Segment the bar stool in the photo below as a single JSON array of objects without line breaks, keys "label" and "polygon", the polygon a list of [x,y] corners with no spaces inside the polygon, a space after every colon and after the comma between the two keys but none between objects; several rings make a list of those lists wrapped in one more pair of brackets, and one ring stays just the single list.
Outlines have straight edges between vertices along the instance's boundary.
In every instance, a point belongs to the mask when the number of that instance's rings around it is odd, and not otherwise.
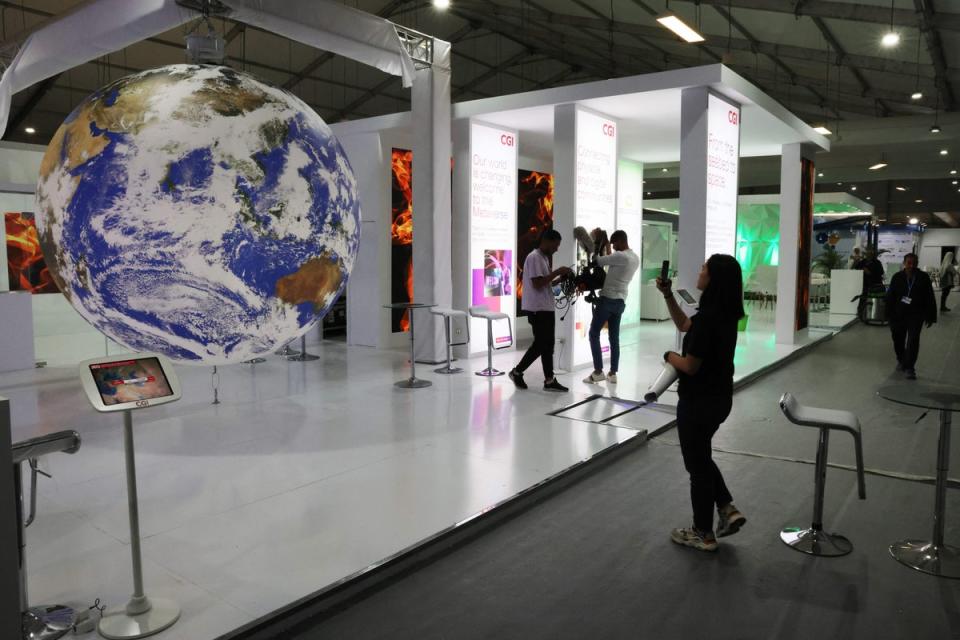
[{"label": "bar stool", "polygon": [[[30,607],[27,586],[25,529],[34,520],[36,504],[36,475],[39,471],[36,465],[37,458],[50,453],[61,452],[72,454],[79,450],[81,442],[79,434],[74,431],[63,431],[15,443],[12,447],[12,457],[14,464],[14,483],[16,506],[16,516],[19,535],[19,560],[20,606],[22,621],[22,640],[55,640],[62,637],[71,631],[74,623],[74,610],[64,605],[45,605]],[[21,468],[24,461],[29,461],[32,474],[30,516],[24,520],[24,503]]]},{"label": "bar stool", "polygon": [[788,420],[798,425],[818,428],[820,432],[816,458],[813,521],[809,528],[785,527],[780,535],[782,541],[795,550],[812,555],[829,557],[846,555],[852,551],[853,545],[846,537],[836,534],[828,534],[823,529],[822,522],[828,451],[829,435],[830,430],[846,431],[853,436],[855,446],[859,496],[861,500],[866,498],[864,475],[861,431],[858,418],[852,412],[811,407],[802,405],[789,393],[784,393],[779,402],[780,408]]},{"label": "bar stool", "polygon": [[451,367],[452,357],[452,347],[469,344],[470,339],[469,330],[469,322],[465,321],[466,331],[466,337],[464,342],[452,342],[452,324],[456,318],[460,318],[467,319],[467,312],[450,308],[440,307],[434,307],[430,309],[432,314],[442,317],[445,329],[447,362],[446,366],[435,369],[434,372],[442,374],[452,374],[464,371],[460,368],[455,368]]},{"label": "bar stool", "polygon": [[[504,372],[494,369],[492,365],[492,354],[494,350],[508,348],[513,346],[513,341],[512,324],[508,315],[504,313],[491,311],[484,305],[478,305],[469,307],[469,312],[472,317],[485,319],[487,323],[488,349],[488,364],[487,368],[475,374],[479,376],[491,377],[504,375]],[[494,340],[492,327],[495,320],[504,320],[505,318],[508,322],[509,334],[509,343],[502,346],[496,346]]]}]

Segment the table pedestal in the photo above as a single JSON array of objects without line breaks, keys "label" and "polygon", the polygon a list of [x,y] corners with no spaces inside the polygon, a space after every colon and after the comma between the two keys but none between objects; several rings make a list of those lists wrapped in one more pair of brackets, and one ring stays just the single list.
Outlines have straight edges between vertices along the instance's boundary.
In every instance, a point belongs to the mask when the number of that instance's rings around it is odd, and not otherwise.
[{"label": "table pedestal", "polygon": [[415,354],[414,331],[414,308],[410,308],[408,312],[410,341],[410,365],[411,363],[410,377],[406,380],[396,382],[395,386],[401,388],[422,388],[432,386],[432,382],[425,380],[416,378],[415,371]]},{"label": "table pedestal", "polygon": [[899,541],[890,546],[890,553],[898,562],[922,572],[942,577],[960,579],[960,549],[944,544],[946,494],[949,465],[950,445],[951,411],[941,410],[935,500],[933,536],[932,541],[914,540],[905,540]]}]

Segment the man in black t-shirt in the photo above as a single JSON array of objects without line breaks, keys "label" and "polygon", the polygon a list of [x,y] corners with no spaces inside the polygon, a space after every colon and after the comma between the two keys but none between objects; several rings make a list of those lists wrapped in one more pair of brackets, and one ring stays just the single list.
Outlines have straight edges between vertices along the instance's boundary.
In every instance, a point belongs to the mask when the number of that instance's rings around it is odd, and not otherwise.
[{"label": "man in black t-shirt", "polygon": [[937,319],[937,302],[929,275],[917,268],[918,256],[911,252],[904,257],[903,270],[894,275],[886,294],[886,307],[897,360],[897,371],[905,371],[906,378],[912,380],[916,379],[915,364],[919,353],[920,334],[925,322],[928,329]]}]

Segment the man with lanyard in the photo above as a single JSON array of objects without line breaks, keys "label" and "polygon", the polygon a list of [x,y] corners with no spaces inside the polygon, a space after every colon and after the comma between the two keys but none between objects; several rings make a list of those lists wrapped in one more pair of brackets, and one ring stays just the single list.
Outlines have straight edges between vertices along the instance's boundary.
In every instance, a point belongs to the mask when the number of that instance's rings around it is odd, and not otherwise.
[{"label": "man with lanyard", "polygon": [[[610,242],[604,249],[605,255],[597,257],[597,263],[608,269],[599,300],[593,308],[592,322],[589,331],[589,338],[594,366],[594,371],[583,381],[594,385],[605,380],[616,384],[619,361],[619,332],[621,318],[624,312],[629,285],[640,264],[639,257],[630,249],[626,232],[622,230],[616,230],[610,237]],[[608,327],[608,334],[610,346],[610,367],[608,375],[604,377],[600,335],[605,323]]]},{"label": "man with lanyard", "polygon": [[912,252],[903,257],[903,270],[894,275],[886,294],[886,305],[893,342],[897,360],[897,371],[905,372],[906,379],[916,380],[915,364],[919,353],[920,336],[924,322],[928,328],[937,320],[937,302],[929,275],[917,268],[918,256]]}]

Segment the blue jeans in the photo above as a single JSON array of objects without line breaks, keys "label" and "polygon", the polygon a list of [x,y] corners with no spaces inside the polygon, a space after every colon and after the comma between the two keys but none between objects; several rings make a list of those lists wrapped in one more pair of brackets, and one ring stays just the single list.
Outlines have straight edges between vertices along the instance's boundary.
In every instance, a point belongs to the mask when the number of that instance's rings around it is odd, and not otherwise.
[{"label": "blue jeans", "polygon": [[619,334],[621,318],[625,308],[625,300],[601,297],[593,310],[593,315],[589,333],[589,338],[595,371],[603,371],[603,361],[600,340],[600,334],[605,322],[608,326],[608,333],[610,345],[610,372],[614,373],[618,372],[619,356]]}]

